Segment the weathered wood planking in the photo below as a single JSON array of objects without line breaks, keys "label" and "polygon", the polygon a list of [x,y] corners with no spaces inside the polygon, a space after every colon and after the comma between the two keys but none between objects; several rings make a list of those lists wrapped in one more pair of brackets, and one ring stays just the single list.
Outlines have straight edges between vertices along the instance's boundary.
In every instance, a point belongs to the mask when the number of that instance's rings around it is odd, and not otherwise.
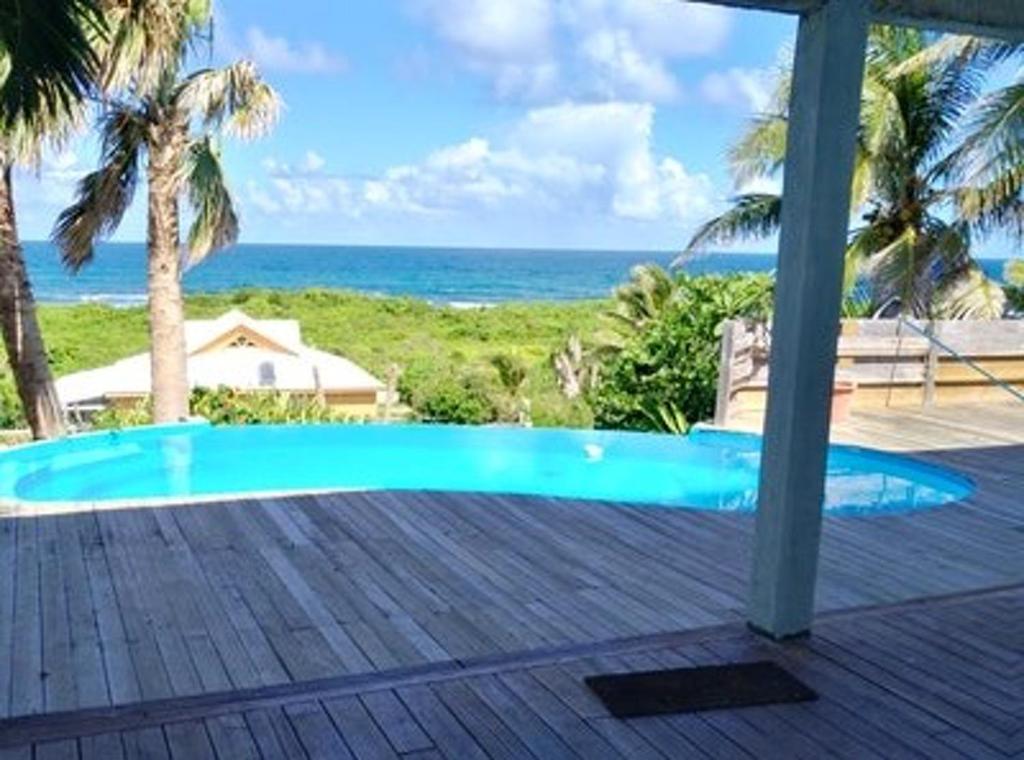
[{"label": "weathered wood planking", "polygon": [[[932,330],[937,339],[960,356],[955,356],[929,342],[912,329],[893,320],[845,320],[837,342],[837,377],[859,385],[852,401],[854,409],[869,410],[887,407],[920,407],[928,400],[941,405],[1012,401],[1013,397],[978,370],[980,369],[1008,384],[1024,390],[1024,328],[1020,320],[917,322],[920,330]],[[764,411],[768,381],[769,335],[763,325],[745,319],[724,322],[715,421],[717,425],[744,424],[757,420]],[[971,359],[975,367],[964,363],[959,357]]]},{"label": "weathered wood planking", "polygon": [[[334,693],[317,686],[304,693],[300,686],[255,708],[247,690],[207,714],[187,708],[201,696],[133,710],[131,724],[102,722],[84,713],[67,715],[58,731],[32,718],[1,724],[16,741],[0,741],[0,757],[73,758],[318,757],[393,760],[400,757],[471,758],[753,758],[990,758],[1011,757],[1020,752],[1020,641],[1011,637],[1024,619],[1024,585],[1008,589],[825,615],[810,640],[780,644],[752,635],[742,625],[732,624],[681,635],[595,643],[584,650],[526,654],[493,663],[451,663],[433,672],[380,674],[367,680],[339,679]],[[776,660],[819,693],[815,702],[621,720],[612,718],[583,682],[590,674],[694,666],[765,659]]]}]

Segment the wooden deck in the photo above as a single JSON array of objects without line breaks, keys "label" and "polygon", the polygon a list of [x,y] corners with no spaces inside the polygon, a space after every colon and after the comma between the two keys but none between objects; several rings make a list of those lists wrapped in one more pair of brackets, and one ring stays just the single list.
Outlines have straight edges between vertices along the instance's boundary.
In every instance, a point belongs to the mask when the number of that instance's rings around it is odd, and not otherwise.
[{"label": "wooden deck", "polygon": [[[619,640],[709,629],[731,632],[720,641],[766,646],[739,635],[748,571],[752,518],[729,514],[471,494],[376,493],[39,515],[23,510],[0,519],[0,717],[47,715],[28,725],[59,725],[57,713],[120,705],[130,711],[159,699],[181,704],[234,692],[239,702],[270,689],[293,689],[300,696],[240,717],[248,708],[197,717],[163,731],[159,721],[126,735],[125,751],[146,737],[181,754],[175,743],[210,742],[263,741],[297,732],[302,747],[320,735],[330,757],[340,730],[351,751],[354,736],[388,729],[386,712],[367,722],[360,684],[409,672],[415,677],[444,674],[444,687],[415,682],[395,696],[378,684],[371,702],[396,710],[394,723],[431,740],[391,745],[393,752],[436,749],[456,758],[460,727],[501,708],[511,691],[519,701],[550,700],[560,687],[501,682],[488,700],[449,674],[468,664],[509,668],[556,648],[569,653]],[[993,604],[1005,616],[1021,610],[1019,588],[1024,579],[1024,406],[862,416],[836,432],[846,440],[911,451],[965,471],[978,482],[978,492],[963,504],[913,514],[825,519],[818,605],[822,612],[964,594],[966,605]],[[837,617],[819,627],[809,658],[826,642],[824,626],[853,642],[866,635],[880,653],[925,646],[954,673],[969,669],[986,695],[999,690],[985,675],[1007,653],[1024,625],[1021,616],[1001,633],[963,630],[964,652],[977,647],[972,664],[956,661],[959,645],[941,646],[936,633],[919,642],[893,623],[877,622],[869,635],[851,617]],[[574,751],[624,752],[617,740],[633,735],[606,717],[576,715],[588,725]],[[951,741],[981,741],[997,752],[992,733],[974,732],[951,711],[943,727],[924,720],[929,736],[950,731]],[[338,708],[305,695],[315,680],[351,678]],[[521,756],[515,743],[498,752],[513,727],[493,725],[494,736],[472,738],[492,756]],[[89,756],[99,738],[44,747],[38,757],[65,751]],[[840,671],[856,674],[854,665],[828,665],[828,683],[859,691]],[[22,725],[18,720],[0,723],[0,744]],[[970,607],[952,617],[975,622],[985,615]],[[792,715],[773,707],[763,713],[792,724]],[[665,657],[705,655],[671,647]],[[412,712],[415,721],[400,719],[398,707]],[[669,724],[661,742],[680,733]]]},{"label": "wooden deck", "polygon": [[[403,758],[669,758],[965,758],[1014,757],[1023,751],[1020,626],[1024,620],[1024,588],[825,616],[810,641],[772,644],[735,624],[677,634],[600,643],[567,651],[540,651],[497,660],[481,660],[353,678],[330,679],[278,689],[257,689],[102,711],[91,711],[9,721],[0,740],[0,757],[9,758],[155,758],[350,758],[379,760]],[[766,659],[777,661],[818,692],[817,702],[627,720],[614,720],[582,683],[586,675]]]}]

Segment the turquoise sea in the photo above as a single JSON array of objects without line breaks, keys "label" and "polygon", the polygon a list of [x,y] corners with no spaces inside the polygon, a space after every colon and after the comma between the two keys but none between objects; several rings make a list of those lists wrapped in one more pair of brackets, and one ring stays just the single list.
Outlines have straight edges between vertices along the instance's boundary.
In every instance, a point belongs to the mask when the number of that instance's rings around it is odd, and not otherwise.
[{"label": "turquoise sea", "polygon": [[[215,255],[186,273],[185,286],[188,293],[215,292],[248,287],[294,289],[317,287],[351,289],[369,293],[413,296],[440,303],[482,304],[513,300],[566,300],[606,296],[616,284],[627,278],[630,267],[649,261],[668,266],[678,257],[675,252],[633,251],[551,250],[273,245],[239,245]],[[145,302],[145,248],[143,244],[105,244],[99,248],[94,261],[75,276],[62,267],[55,248],[47,242],[29,242],[24,245],[36,298],[43,303],[97,301],[126,305]],[[683,268],[693,273],[752,271],[767,272],[775,268],[774,254],[706,253],[691,260]],[[991,276],[1001,276],[1002,261],[984,262]]]}]

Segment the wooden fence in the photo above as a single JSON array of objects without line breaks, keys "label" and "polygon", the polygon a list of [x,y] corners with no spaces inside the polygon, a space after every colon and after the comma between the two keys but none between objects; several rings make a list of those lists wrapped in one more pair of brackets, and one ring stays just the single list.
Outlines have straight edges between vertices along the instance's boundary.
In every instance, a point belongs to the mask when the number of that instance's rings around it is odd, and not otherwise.
[{"label": "wooden fence", "polygon": [[[1013,396],[979,369],[1020,390],[1024,390],[1024,320],[912,322],[920,330],[931,334],[959,356],[952,355],[899,320],[844,320],[838,337],[837,381],[851,382],[856,386],[851,399],[853,410],[971,402],[1012,401]],[[718,425],[757,424],[764,413],[768,378],[768,357],[771,341],[770,330],[763,324],[740,320],[724,322],[715,421]]]}]

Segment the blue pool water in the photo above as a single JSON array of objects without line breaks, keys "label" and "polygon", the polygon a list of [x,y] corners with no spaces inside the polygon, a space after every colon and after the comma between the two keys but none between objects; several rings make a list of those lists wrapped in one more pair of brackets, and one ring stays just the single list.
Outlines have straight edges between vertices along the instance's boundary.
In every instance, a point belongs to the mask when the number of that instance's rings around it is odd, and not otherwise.
[{"label": "blue pool water", "polygon": [[[199,423],[99,433],[15,448],[0,453],[0,498],[53,502],[214,496],[218,494],[321,490],[420,489],[542,495],[719,510],[752,511],[756,503],[760,437],[700,429],[685,437],[603,431],[414,425],[338,425],[214,427]],[[904,457],[837,445],[830,450],[826,507],[832,513],[890,512],[931,507],[965,498],[973,490],[970,481],[953,472]]]}]

